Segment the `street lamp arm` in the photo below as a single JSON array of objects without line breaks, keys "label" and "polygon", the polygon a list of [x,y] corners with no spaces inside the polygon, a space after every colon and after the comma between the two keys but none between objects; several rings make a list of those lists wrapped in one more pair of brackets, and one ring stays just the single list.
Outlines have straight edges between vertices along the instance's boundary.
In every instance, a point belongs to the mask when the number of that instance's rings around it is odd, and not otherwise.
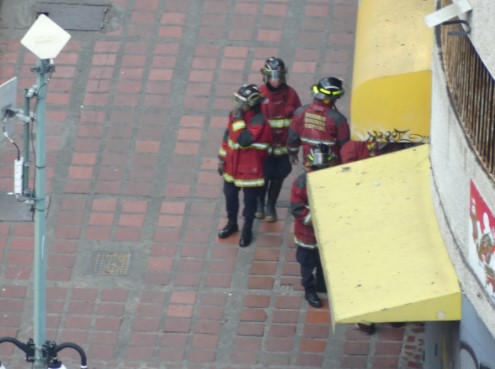
[{"label": "street lamp arm", "polygon": [[34,353],[34,343],[32,339],[29,340],[26,344],[21,342],[18,340],[12,337],[4,337],[0,338],[0,344],[3,343],[7,342],[12,343],[20,349],[26,354],[26,359],[29,363],[33,361]]},{"label": "street lamp arm", "polygon": [[87,367],[87,358],[85,353],[81,346],[71,342],[65,342],[67,343],[62,343],[58,345],[53,349],[53,353],[56,354],[62,350],[66,348],[71,348],[77,351],[79,354],[81,358],[81,369],[86,369]]}]

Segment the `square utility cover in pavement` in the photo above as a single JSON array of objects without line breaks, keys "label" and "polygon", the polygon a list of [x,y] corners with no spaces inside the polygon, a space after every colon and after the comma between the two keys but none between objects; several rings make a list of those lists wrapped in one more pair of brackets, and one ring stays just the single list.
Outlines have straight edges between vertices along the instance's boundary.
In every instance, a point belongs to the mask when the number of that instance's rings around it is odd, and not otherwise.
[{"label": "square utility cover in pavement", "polygon": [[24,202],[18,201],[15,195],[9,195],[5,193],[0,193],[0,221],[8,222],[21,221],[33,221],[33,214],[31,211],[31,206]]},{"label": "square utility cover in pavement", "polygon": [[103,29],[105,15],[109,9],[109,5],[93,5],[44,3],[38,3],[34,5],[34,10],[36,14],[45,14],[53,21],[62,28],[66,30],[93,31],[99,31]]},{"label": "square utility cover in pavement", "polygon": [[127,275],[129,270],[130,258],[131,254],[123,252],[96,252],[94,255],[93,273],[100,275],[115,276],[120,276]]}]

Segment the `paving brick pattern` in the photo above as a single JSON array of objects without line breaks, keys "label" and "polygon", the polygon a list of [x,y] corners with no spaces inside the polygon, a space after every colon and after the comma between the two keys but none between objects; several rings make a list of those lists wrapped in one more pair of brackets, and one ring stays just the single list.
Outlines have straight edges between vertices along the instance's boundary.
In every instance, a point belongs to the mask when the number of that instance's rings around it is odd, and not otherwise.
[{"label": "paving brick pattern", "polygon": [[[76,342],[86,350],[90,368],[248,369],[265,368],[303,368],[360,369],[421,368],[422,324],[413,324],[397,329],[381,324],[376,335],[368,337],[348,325],[338,325],[334,333],[326,299],[323,309],[310,309],[303,298],[291,232],[292,222],[288,211],[290,182],[302,169],[295,167],[281,194],[278,223],[256,222],[254,244],[245,250],[237,247],[238,235],[222,241],[215,234],[226,220],[220,178],[216,173],[216,156],[233,93],[243,82],[260,83],[259,69],[267,57],[278,54],[289,65],[289,82],[299,93],[304,104],[310,101],[309,86],[327,74],[341,77],[350,92],[357,0],[114,0],[103,32],[73,32],[71,41],[56,60],[56,70],[49,83],[47,102],[47,191],[51,199],[46,229],[48,246],[46,336],[57,343]],[[0,223],[0,336],[14,336],[24,342],[33,335],[33,268],[34,228],[31,222]],[[19,44],[27,29],[1,29],[0,74],[2,82],[17,74],[20,92],[36,83],[30,70],[37,60]],[[4,142],[0,148],[0,191],[11,192],[14,148]],[[0,356],[10,369],[27,367],[19,350],[7,343],[0,346]],[[115,264],[108,265],[107,275],[94,265],[101,253],[114,254]],[[60,355],[65,364],[79,362],[75,353],[65,349]],[[349,94],[340,101],[340,109],[349,116]],[[20,123],[16,139],[20,141]]]}]

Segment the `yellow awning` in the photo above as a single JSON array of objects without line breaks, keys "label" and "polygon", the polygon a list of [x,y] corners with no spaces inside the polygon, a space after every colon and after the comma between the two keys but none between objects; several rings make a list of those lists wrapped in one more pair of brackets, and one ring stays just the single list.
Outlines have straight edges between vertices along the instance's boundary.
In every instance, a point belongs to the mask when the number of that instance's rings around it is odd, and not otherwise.
[{"label": "yellow awning", "polygon": [[431,198],[430,179],[429,145],[420,146],[381,156],[310,173],[308,177],[308,191],[311,211],[328,289],[333,323],[429,321],[461,320],[461,294],[457,277],[440,234]]},{"label": "yellow awning", "polygon": [[424,23],[424,16],[435,10],[435,0],[402,0],[398,1],[382,0],[361,0],[359,6],[355,42],[351,108],[352,135],[354,139],[363,140],[372,135],[380,140],[391,139],[398,141],[428,142],[430,132],[431,110],[431,64],[433,52],[433,30]]}]

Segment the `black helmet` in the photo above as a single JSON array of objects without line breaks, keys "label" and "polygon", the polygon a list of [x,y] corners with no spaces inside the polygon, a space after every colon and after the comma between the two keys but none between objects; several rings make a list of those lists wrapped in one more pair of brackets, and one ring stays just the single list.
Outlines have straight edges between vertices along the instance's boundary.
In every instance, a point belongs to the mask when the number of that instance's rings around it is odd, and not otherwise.
[{"label": "black helmet", "polygon": [[257,85],[253,84],[245,84],[236,92],[234,94],[234,99],[242,105],[247,103],[251,107],[256,106],[261,103],[264,99],[263,95],[261,94]]},{"label": "black helmet", "polygon": [[275,57],[269,57],[265,62],[265,66],[259,70],[263,76],[263,81],[266,83],[268,79],[279,80],[285,84],[287,71],[284,61],[282,59]]},{"label": "black helmet", "polygon": [[305,162],[305,166],[314,169],[320,169],[324,168],[329,167],[332,161],[336,157],[330,149],[328,145],[320,143],[313,146],[310,151],[306,158]]},{"label": "black helmet", "polygon": [[321,100],[328,99],[336,99],[340,98],[344,95],[344,91],[342,87],[342,82],[340,79],[333,77],[327,77],[321,79],[318,83],[313,85],[311,90],[311,94],[312,94],[314,98]]}]

